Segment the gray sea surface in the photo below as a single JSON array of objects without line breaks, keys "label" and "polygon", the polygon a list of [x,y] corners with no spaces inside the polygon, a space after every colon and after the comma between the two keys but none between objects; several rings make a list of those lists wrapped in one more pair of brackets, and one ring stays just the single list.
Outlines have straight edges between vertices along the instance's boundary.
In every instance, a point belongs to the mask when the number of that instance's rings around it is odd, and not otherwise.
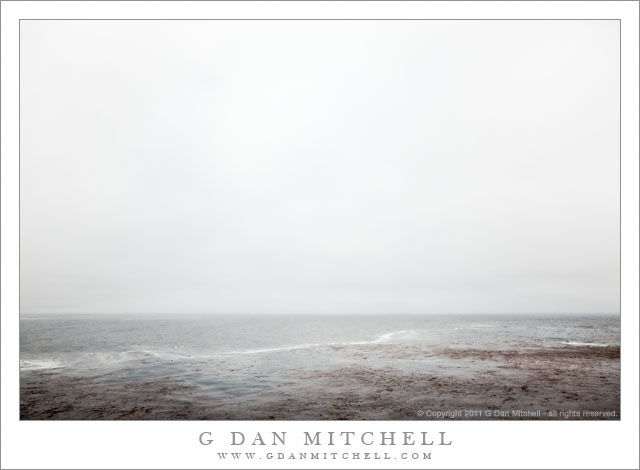
[{"label": "gray sea surface", "polygon": [[236,315],[124,315],[116,314],[94,315],[22,315],[20,320],[20,360],[21,378],[28,379],[31,372],[45,370],[66,375],[99,377],[103,381],[121,382],[170,377],[195,386],[204,394],[214,397],[235,397],[268,390],[288,384],[294,369],[297,373],[360,365],[381,368],[390,367],[400,371],[456,375],[472,373],[475,362],[461,367],[460,362],[443,355],[425,355],[418,358],[385,354],[384,348],[374,357],[343,353],[358,350],[358,345],[416,346],[423,350],[451,348],[506,350],[547,347],[552,348],[565,345],[603,347],[620,345],[620,324],[618,315],[530,315],[526,316],[490,315]]}]

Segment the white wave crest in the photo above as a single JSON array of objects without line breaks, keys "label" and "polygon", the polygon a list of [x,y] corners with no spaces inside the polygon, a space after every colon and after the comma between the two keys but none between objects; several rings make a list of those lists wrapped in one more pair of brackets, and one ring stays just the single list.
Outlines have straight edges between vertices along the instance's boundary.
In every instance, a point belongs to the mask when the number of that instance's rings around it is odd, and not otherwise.
[{"label": "white wave crest", "polygon": [[[321,346],[321,344],[302,344],[300,345],[296,345],[271,348],[258,349],[239,351],[232,351],[226,354],[253,354],[273,352],[303,349],[314,347]],[[333,344],[332,342],[328,344]]]},{"label": "white wave crest", "polygon": [[62,368],[63,366],[60,361],[52,360],[20,360],[20,369],[25,370],[38,370],[51,369]]},{"label": "white wave crest", "polygon": [[602,347],[609,347],[610,345],[611,344],[601,343],[577,342],[578,341],[562,341],[561,343],[566,345],[577,346],[581,346]]},{"label": "white wave crest", "polygon": [[261,349],[253,349],[238,351],[229,351],[224,354],[254,354],[275,352],[305,349],[324,346],[349,345],[377,344],[389,340],[395,335],[406,333],[406,329],[401,331],[393,332],[383,334],[374,340],[368,341],[362,341],[346,343],[323,343],[303,344]]},{"label": "white wave crest", "polygon": [[390,339],[395,335],[406,333],[406,330],[402,330],[402,331],[386,333],[381,335],[376,339],[371,341],[364,341],[348,343],[349,344],[353,345],[364,344],[375,344],[380,343],[386,341]]}]

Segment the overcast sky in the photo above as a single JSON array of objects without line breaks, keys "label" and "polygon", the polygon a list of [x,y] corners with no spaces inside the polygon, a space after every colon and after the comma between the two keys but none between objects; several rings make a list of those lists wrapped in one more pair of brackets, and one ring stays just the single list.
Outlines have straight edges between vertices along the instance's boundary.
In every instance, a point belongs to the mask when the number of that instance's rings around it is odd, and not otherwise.
[{"label": "overcast sky", "polygon": [[617,21],[146,21],[23,21],[21,25],[21,312],[350,313],[619,312],[619,25]]}]

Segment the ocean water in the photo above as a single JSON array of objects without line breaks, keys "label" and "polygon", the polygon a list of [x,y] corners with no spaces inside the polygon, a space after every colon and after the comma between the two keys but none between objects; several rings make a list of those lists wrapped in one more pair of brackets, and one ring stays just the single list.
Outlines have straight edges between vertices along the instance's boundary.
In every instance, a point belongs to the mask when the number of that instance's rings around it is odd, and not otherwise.
[{"label": "ocean water", "polygon": [[292,377],[311,371],[347,366],[390,367],[402,371],[448,374],[472,373],[473,364],[460,368],[460,363],[436,352],[445,348],[460,348],[494,350],[536,348],[557,348],[575,345],[602,347],[620,345],[620,325],[618,316],[594,315],[575,316],[545,315],[514,316],[498,315],[453,316],[449,315],[302,315],[298,316],[278,315],[22,315],[20,321],[20,366],[22,379],[27,379],[35,371],[45,370],[60,374],[96,377],[100,380],[118,382],[169,377],[197,386],[205,395],[225,397],[241,396],[292,383]]}]

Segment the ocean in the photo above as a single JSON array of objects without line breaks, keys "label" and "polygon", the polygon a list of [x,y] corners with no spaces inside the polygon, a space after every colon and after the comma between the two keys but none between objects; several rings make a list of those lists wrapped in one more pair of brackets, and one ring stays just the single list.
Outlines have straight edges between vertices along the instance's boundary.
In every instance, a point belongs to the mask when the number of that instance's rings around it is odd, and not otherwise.
[{"label": "ocean", "polygon": [[[199,395],[214,398],[237,398],[295,386],[305,375],[361,367],[407,374],[434,374],[453,377],[473,376],[489,369],[499,374],[511,373],[509,368],[500,367],[500,361],[492,357],[491,351],[518,352],[547,350],[553,352],[566,347],[605,348],[617,347],[620,343],[620,324],[618,315],[267,315],[145,315],[141,314],[65,315],[23,315],[20,320],[20,367],[22,382],[28,381],[37,373],[48,372],[48,376],[87,377],[98,383],[129,383],[170,378],[193,387]],[[456,355],[455,350],[475,352],[471,356]]]}]

